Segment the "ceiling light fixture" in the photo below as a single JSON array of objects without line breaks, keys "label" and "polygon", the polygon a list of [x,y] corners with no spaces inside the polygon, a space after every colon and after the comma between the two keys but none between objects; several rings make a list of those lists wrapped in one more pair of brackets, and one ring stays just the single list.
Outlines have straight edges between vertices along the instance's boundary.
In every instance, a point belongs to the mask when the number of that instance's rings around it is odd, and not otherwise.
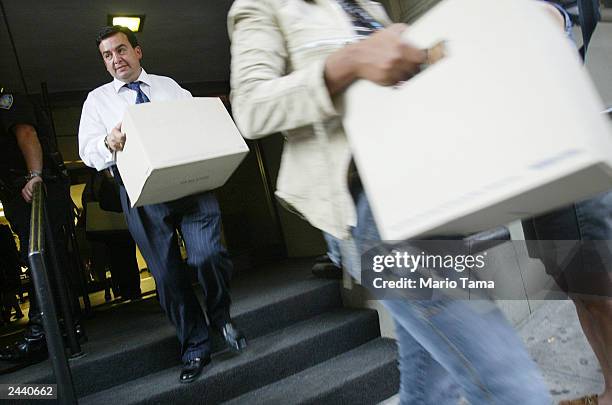
[{"label": "ceiling light fixture", "polygon": [[108,15],[108,24],[112,26],[118,25],[127,27],[129,29],[134,32],[142,32],[144,21],[145,15],[132,15],[128,16],[124,15]]}]

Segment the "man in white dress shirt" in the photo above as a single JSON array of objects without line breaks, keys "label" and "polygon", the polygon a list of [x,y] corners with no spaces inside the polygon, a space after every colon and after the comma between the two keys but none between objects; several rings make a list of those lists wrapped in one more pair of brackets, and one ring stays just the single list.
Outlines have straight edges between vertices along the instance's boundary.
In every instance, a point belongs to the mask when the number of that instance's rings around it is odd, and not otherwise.
[{"label": "man in white dress shirt", "polygon": [[244,336],[232,325],[229,313],[230,302],[229,285],[232,264],[225,249],[220,242],[220,213],[217,201],[212,193],[204,192],[164,203],[131,208],[127,194],[116,166],[114,156],[122,150],[127,139],[121,131],[121,123],[126,108],[130,105],[191,97],[190,92],[182,88],[171,78],[149,74],[140,65],[143,53],[134,33],[127,28],[116,26],[102,28],[96,41],[107,70],[114,80],[90,92],[83,106],[79,130],[79,153],[84,163],[99,170],[111,169],[119,186],[122,205],[130,231],[155,279],[160,303],[177,331],[184,365],[179,381],[186,383],[196,379],[210,359],[210,338],[205,316],[192,289],[182,261],[177,242],[176,229],[180,231],[187,248],[188,264],[195,268],[206,298],[206,311],[212,327],[220,331],[231,350],[240,351],[247,345]]}]

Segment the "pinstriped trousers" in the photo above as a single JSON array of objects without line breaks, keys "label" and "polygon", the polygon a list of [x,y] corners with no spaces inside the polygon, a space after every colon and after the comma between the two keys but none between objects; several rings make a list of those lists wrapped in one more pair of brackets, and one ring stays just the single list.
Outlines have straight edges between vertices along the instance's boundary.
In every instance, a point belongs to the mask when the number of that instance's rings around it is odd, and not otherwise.
[{"label": "pinstriped trousers", "polygon": [[229,293],[229,281],[232,270],[232,264],[224,247],[220,241],[221,222],[219,204],[211,191],[185,197],[169,202],[132,208],[125,187],[120,184],[120,198],[129,229],[155,279],[160,303],[169,319],[176,329],[181,348],[181,354],[183,362],[199,357],[207,357],[210,352],[210,338],[205,316],[192,288],[180,254],[176,231],[180,232],[185,243],[188,257],[187,264],[196,270],[198,280],[204,291],[207,314],[212,327],[221,328],[229,319],[230,298]]}]

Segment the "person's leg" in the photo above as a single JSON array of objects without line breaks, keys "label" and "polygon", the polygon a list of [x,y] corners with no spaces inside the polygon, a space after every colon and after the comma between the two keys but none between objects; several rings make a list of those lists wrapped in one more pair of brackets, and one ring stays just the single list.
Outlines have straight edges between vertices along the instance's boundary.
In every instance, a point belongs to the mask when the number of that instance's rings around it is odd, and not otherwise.
[{"label": "person's leg", "polygon": [[10,319],[11,307],[9,303],[8,302],[8,292],[6,292],[0,291],[0,325],[2,325],[10,323]]},{"label": "person's leg", "polygon": [[[108,266],[107,265],[107,261],[109,261],[112,256],[112,252],[107,247],[106,241],[91,240],[89,243],[91,251],[91,257],[89,261],[90,270],[93,277],[104,289],[106,303],[112,299],[111,294],[111,280],[108,279],[106,275]],[[117,291],[112,290],[115,295],[117,298]],[[111,277],[112,279],[112,272]]]},{"label": "person's leg", "polygon": [[568,291],[576,307],[577,314],[584,333],[599,363],[604,379],[604,392],[598,396],[598,404],[612,405],[612,269],[612,202],[612,192],[606,192],[587,200],[575,204],[575,219],[581,243],[581,247],[575,259],[571,261],[567,268],[563,269],[568,282]]},{"label": "person's leg", "polygon": [[[549,404],[551,399],[538,369],[529,356],[515,332],[492,302],[485,301],[434,300],[428,301],[389,300],[384,302],[393,314],[396,322],[402,326],[452,377],[461,387],[466,398],[471,403],[520,404]],[[433,380],[429,373],[415,371],[413,375],[421,376],[426,382]],[[437,390],[436,385],[432,384],[426,389]],[[403,373],[402,380],[411,383]],[[426,395],[434,395],[430,391]]]},{"label": "person's leg", "polygon": [[247,344],[245,336],[232,322],[230,316],[230,304],[229,283],[233,267],[226,249],[221,243],[221,217],[219,207],[216,199],[212,193],[202,193],[177,202],[182,215],[181,230],[186,246],[189,265],[196,269],[199,281],[204,291],[208,315],[212,326],[221,332],[228,347],[235,352],[239,352],[246,348]]},{"label": "person's leg", "polygon": [[[42,361],[48,357],[44,330],[42,320],[42,315],[34,291],[32,287],[28,293],[28,297],[30,302],[30,308],[28,313],[29,321],[22,338],[11,345],[0,348],[0,360],[6,361],[34,363]],[[27,263],[27,252],[29,239],[30,207],[21,197],[19,197],[9,202],[3,204],[5,217],[9,222],[13,231],[19,236],[20,252],[22,258]]]},{"label": "person's leg", "polygon": [[[400,387],[399,392],[401,404],[422,404],[426,403],[426,379],[419,374],[424,373],[432,362],[431,356],[427,352],[419,343],[415,341],[409,331],[396,321],[395,324],[396,340],[398,349],[398,366],[400,373]],[[383,303],[392,314],[395,320],[396,318],[393,312],[394,306]]]},{"label": "person's leg", "polygon": [[126,287],[127,287],[129,296],[133,298],[140,298],[142,293],[140,285],[141,281],[140,274],[136,253],[136,245],[130,234],[129,238],[123,246],[125,252],[126,262]]},{"label": "person's leg", "polygon": [[[3,204],[4,212],[6,218],[19,239],[19,252],[22,259],[27,263],[30,226],[30,216],[31,206],[28,204],[19,196],[12,200]],[[28,339],[34,340],[39,339],[44,339],[44,331],[37,299],[36,298],[34,288],[30,288],[28,292],[28,298],[30,303],[28,313],[29,322],[23,335]]]},{"label": "person's leg", "polygon": [[[452,405],[457,405],[461,395],[460,387],[452,379],[449,374],[437,361],[433,360],[429,353],[413,338],[411,334],[402,324],[395,322],[396,337],[398,348],[398,365],[400,373],[400,401],[402,405],[421,404]],[[388,301],[382,301],[386,308],[397,318],[394,310],[401,308]]]},{"label": "person's leg", "polygon": [[[395,321],[437,361],[462,388],[466,397],[471,403],[532,404],[548,404],[551,400],[540,374],[515,332],[492,302],[486,301],[469,302],[456,300],[436,299],[425,301],[396,299],[384,301]],[[355,193],[358,222],[353,234],[360,252],[364,252],[380,239],[365,193]],[[402,387],[413,383],[425,388],[431,377],[426,370],[411,370],[407,367],[401,367]],[[401,403],[409,403],[410,399],[403,399],[411,393],[402,392]],[[400,353],[405,350],[403,341],[399,339]]]},{"label": "person's leg", "polygon": [[181,233],[185,242],[189,265],[195,268],[200,283],[204,291],[207,310],[211,325],[219,329],[229,321],[230,303],[229,284],[233,267],[227,251],[221,242],[221,217],[219,207],[216,199],[212,193],[202,193],[188,198],[181,202],[182,219],[180,225]]},{"label": "person's leg", "polygon": [[17,300],[16,293],[15,291],[9,291],[4,293],[3,301],[9,314],[9,319],[12,308],[15,310],[15,315],[16,319],[20,319],[24,317],[24,316]]},{"label": "person's leg", "polygon": [[181,349],[182,362],[187,362],[196,358],[207,358],[210,354],[210,342],[204,314],[192,288],[182,262],[178,246],[174,223],[170,209],[166,204],[157,204],[131,208],[125,188],[121,187],[121,196],[122,204],[130,232],[140,249],[155,280],[160,304],[176,329]]},{"label": "person's leg", "polygon": [[327,255],[331,261],[335,266],[340,268],[342,265],[341,256],[340,241],[333,236],[323,231],[323,235],[326,242],[327,248]]},{"label": "person's leg", "polygon": [[327,246],[327,252],[325,256],[323,256],[323,260],[317,258],[312,270],[313,275],[320,278],[337,279],[342,279],[342,269],[343,265],[340,245],[341,241],[333,236],[323,231],[323,235]]},{"label": "person's leg", "polygon": [[136,258],[136,249],[135,244],[131,236],[126,231],[126,234],[107,241],[107,249],[113,253],[109,255],[111,267],[112,276],[118,283],[122,298],[127,299],[134,299],[139,298],[141,294],[140,285],[140,275]]},{"label": "person's leg", "polygon": [[612,299],[608,298],[594,299],[585,299],[574,297],[573,299],[576,306],[577,313],[584,333],[599,362],[604,378],[604,391],[598,398],[600,405],[612,405]]}]

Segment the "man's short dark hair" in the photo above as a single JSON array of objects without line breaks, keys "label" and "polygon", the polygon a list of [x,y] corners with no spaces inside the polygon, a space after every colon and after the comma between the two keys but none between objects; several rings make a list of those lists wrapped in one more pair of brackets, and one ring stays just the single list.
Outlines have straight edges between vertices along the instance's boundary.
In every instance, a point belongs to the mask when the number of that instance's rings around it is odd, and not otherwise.
[{"label": "man's short dark hair", "polygon": [[98,34],[96,40],[96,46],[99,47],[100,43],[105,39],[109,37],[118,33],[122,33],[125,34],[129,42],[133,48],[139,46],[137,38],[133,31],[126,27],[122,26],[114,25],[116,26],[106,26],[101,29]]}]

